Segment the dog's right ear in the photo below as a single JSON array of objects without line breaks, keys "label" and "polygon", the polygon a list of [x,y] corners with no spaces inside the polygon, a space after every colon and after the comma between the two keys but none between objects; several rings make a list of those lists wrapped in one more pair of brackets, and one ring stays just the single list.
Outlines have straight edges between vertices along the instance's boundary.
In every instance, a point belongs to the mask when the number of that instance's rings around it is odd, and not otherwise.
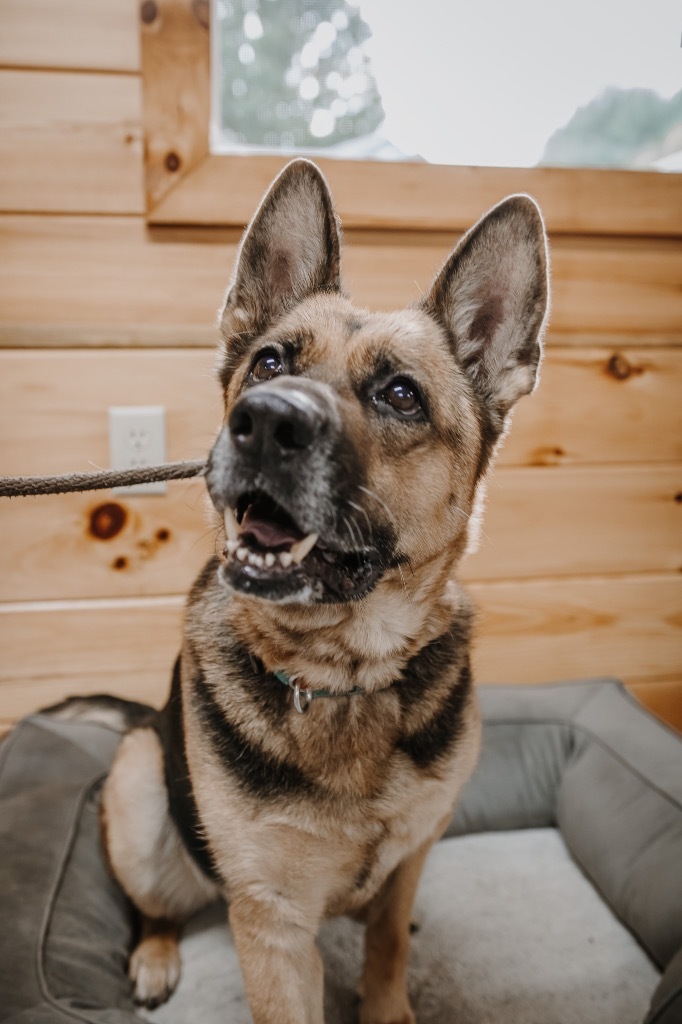
[{"label": "dog's right ear", "polygon": [[286,166],[267,192],[243,237],[237,257],[235,272],[227,294],[220,320],[221,331],[229,349],[241,337],[247,337],[260,332],[286,310],[315,291],[340,291],[340,234],[329,188],[320,170],[308,160],[296,159]]}]

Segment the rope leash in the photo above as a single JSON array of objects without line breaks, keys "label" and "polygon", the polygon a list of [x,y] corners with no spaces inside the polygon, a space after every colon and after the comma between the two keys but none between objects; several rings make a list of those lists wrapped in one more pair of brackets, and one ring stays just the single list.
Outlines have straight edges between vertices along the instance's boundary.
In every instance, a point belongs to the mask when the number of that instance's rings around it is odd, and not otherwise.
[{"label": "rope leash", "polygon": [[126,487],[138,484],[185,479],[205,475],[207,463],[203,460],[175,462],[157,466],[114,471],[110,470],[68,474],[56,476],[18,477],[0,477],[0,497],[23,497],[107,489],[117,487]]}]

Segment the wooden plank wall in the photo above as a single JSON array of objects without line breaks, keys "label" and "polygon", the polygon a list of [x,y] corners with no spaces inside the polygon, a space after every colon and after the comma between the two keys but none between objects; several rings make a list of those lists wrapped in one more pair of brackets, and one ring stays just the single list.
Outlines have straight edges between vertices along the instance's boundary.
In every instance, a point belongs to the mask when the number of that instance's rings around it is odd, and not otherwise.
[{"label": "wooden plank wall", "polygon": [[[77,471],[107,464],[107,406],[114,404],[163,404],[167,410],[169,459],[204,455],[221,418],[218,391],[212,376],[215,313],[227,281],[239,233],[228,230],[147,228],[143,215],[142,144],[138,35],[135,0],[5,1],[0,18],[0,474]],[[681,645],[682,363],[682,254],[678,240],[563,236],[553,239],[553,316],[540,390],[519,407],[512,432],[492,479],[481,547],[463,569],[481,610],[476,656],[478,680],[534,682],[602,674],[619,675],[647,706],[682,727]],[[178,640],[184,593],[215,540],[201,484],[177,483],[164,498],[117,498],[108,493],[6,502],[0,506],[0,721],[5,723],[67,693],[107,690],[160,703]],[[438,232],[355,232],[347,238],[346,280],[358,303],[382,309],[409,301],[423,289],[455,239]]]}]

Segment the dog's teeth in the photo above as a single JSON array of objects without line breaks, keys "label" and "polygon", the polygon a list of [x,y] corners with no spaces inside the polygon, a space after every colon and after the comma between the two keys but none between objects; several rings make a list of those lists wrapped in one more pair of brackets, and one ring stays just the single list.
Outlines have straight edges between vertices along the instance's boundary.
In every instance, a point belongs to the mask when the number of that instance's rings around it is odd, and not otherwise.
[{"label": "dog's teeth", "polygon": [[270,552],[265,555],[265,564],[269,569],[275,564],[276,556]]},{"label": "dog's teeth", "polygon": [[237,542],[239,530],[237,521],[234,514],[231,509],[226,508],[224,512],[224,521],[227,537],[229,542]]},{"label": "dog's teeth", "polygon": [[298,564],[303,560],[312,549],[318,540],[318,533],[311,533],[292,546],[289,552],[293,561]]},{"label": "dog's teeth", "polygon": [[237,548],[236,553],[236,557],[241,561],[245,561],[248,555],[248,549],[244,546]]},{"label": "dog's teeth", "polygon": [[278,557],[283,567],[287,568],[292,564],[293,558],[290,552],[281,552]]},{"label": "dog's teeth", "polygon": [[239,542],[235,540],[228,540],[225,546],[225,550],[229,556],[233,555],[239,546]]}]

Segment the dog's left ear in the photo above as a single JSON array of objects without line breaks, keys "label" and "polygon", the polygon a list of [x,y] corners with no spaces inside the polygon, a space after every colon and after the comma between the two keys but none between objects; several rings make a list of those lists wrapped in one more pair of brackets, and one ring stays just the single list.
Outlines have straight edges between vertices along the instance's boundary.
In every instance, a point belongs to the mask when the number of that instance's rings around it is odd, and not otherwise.
[{"label": "dog's left ear", "polygon": [[453,340],[456,358],[487,405],[497,429],[501,429],[507,414],[518,398],[534,390],[541,353],[541,341],[548,305],[548,260],[546,235],[542,218],[536,203],[529,196],[517,195],[508,198],[490,211],[461,240],[438,275],[429,293],[420,304],[447,328]]},{"label": "dog's left ear", "polygon": [[297,302],[316,291],[338,291],[340,287],[340,236],[330,191],[322,174],[309,160],[297,159],[287,165],[271,186],[246,231],[239,250],[236,267],[221,316],[221,330],[228,345],[240,335],[257,333]]}]

